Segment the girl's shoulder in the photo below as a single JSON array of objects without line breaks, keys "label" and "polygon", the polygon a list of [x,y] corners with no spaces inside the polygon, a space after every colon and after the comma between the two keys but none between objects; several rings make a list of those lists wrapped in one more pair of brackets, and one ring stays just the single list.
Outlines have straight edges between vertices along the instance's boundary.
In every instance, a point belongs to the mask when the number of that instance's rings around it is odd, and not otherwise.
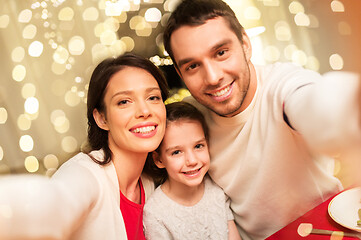
[{"label": "girl's shoulder", "polygon": [[170,204],[168,197],[165,195],[161,188],[161,186],[160,184],[149,197],[146,201],[144,207],[144,212],[145,214],[154,213],[159,213],[164,211]]},{"label": "girl's shoulder", "polygon": [[227,197],[222,188],[218,185],[207,175],[206,175],[204,180],[205,184],[205,198],[215,198],[215,196],[218,200],[222,199],[225,201]]}]

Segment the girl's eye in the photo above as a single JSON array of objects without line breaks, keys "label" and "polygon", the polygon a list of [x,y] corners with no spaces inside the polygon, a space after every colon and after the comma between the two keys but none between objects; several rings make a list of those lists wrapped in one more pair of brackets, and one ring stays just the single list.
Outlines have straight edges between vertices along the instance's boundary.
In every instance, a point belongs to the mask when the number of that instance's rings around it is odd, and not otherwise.
[{"label": "girl's eye", "polygon": [[205,146],[202,144],[198,144],[194,147],[197,149],[199,149],[203,147]]},{"label": "girl's eye", "polygon": [[180,151],[178,150],[174,150],[176,151],[173,151],[171,155],[176,155],[180,154]]}]

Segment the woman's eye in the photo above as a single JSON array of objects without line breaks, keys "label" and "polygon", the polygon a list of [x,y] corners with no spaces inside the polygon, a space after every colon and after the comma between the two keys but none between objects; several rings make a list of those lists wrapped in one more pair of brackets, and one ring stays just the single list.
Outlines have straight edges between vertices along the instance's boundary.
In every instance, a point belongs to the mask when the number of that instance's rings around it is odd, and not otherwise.
[{"label": "woman's eye", "polygon": [[153,101],[161,100],[161,97],[159,96],[151,96],[149,99]]},{"label": "woman's eye", "polygon": [[128,103],[128,100],[122,100],[118,102],[118,105],[124,105]]}]

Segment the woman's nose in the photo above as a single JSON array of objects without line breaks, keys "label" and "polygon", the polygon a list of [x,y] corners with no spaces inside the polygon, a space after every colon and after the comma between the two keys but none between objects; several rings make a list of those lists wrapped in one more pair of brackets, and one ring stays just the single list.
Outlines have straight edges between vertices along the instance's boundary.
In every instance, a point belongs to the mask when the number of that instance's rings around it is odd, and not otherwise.
[{"label": "woman's nose", "polygon": [[136,117],[138,118],[142,117],[144,118],[148,118],[151,114],[150,108],[149,107],[146,102],[140,102],[137,104],[137,108]]}]

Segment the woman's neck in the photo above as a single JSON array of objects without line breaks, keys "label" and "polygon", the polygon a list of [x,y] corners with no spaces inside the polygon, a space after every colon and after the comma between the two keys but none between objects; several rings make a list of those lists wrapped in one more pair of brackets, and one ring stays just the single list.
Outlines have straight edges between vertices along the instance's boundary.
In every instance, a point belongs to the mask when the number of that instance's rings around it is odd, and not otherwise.
[{"label": "woman's neck", "polygon": [[123,195],[128,199],[136,203],[140,203],[140,187],[138,183],[147,157],[147,153],[119,153],[113,152],[112,162],[114,164],[117,175],[118,180],[119,188]]},{"label": "woman's neck", "polygon": [[161,187],[162,191],[170,198],[174,201],[184,206],[193,206],[199,202],[202,198],[204,194],[205,185],[203,180],[201,184],[198,185],[193,187],[187,186],[183,184],[177,182],[171,181],[169,181],[169,179],[165,181]]}]

